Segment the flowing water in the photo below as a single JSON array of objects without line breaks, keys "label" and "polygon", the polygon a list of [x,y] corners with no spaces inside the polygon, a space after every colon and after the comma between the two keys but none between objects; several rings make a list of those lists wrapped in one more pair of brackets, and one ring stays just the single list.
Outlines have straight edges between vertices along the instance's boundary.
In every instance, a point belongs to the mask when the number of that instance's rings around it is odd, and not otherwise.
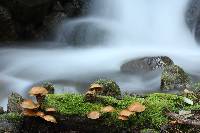
[{"label": "flowing water", "polygon": [[[84,17],[73,20],[67,20],[54,31],[58,34],[55,38],[55,42],[44,42],[55,48],[42,48],[38,47],[34,48],[0,48],[0,83],[1,87],[0,94],[0,105],[6,106],[5,98],[9,92],[16,91],[23,94],[33,85],[43,81],[51,81],[61,88],[58,92],[68,91],[69,92],[82,92],[87,84],[98,78],[102,78],[106,77],[116,80],[123,91],[132,91],[137,92],[154,91],[158,90],[160,83],[160,74],[132,75],[128,75],[120,73],[120,66],[127,60],[145,56],[151,56],[166,55],[173,59],[175,63],[183,67],[189,73],[193,75],[199,76],[200,54],[200,48],[195,42],[192,36],[186,26],[184,20],[184,14],[188,0],[138,0],[93,0],[92,7],[89,15]],[[42,41],[39,45],[44,45]],[[77,45],[73,48],[72,45]],[[83,47],[77,47],[79,45]]]}]

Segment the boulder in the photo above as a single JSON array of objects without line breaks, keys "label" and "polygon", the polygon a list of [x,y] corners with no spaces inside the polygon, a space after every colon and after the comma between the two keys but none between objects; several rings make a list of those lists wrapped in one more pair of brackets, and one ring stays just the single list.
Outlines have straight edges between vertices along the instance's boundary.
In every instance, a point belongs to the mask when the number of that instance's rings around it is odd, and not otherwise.
[{"label": "boulder", "polygon": [[106,41],[107,40],[110,33],[107,29],[98,25],[94,22],[79,22],[75,21],[77,22],[72,22],[65,25],[62,25],[59,32],[58,41],[69,44],[70,45],[74,46],[99,45]]},{"label": "boulder", "polygon": [[12,122],[5,120],[0,120],[0,132],[3,133],[20,133],[20,126],[21,124],[16,122]]},{"label": "boulder", "polygon": [[98,79],[100,80],[96,80],[93,84],[101,84],[99,85],[103,86],[103,91],[99,93],[101,94],[99,95],[107,96],[111,96],[116,98],[120,98],[121,97],[121,93],[120,88],[115,81],[107,79]]},{"label": "boulder", "polygon": [[121,72],[128,73],[143,73],[152,71],[157,70],[161,70],[166,66],[174,64],[172,60],[169,57],[165,56],[156,56],[154,57],[145,57],[137,59],[132,60],[127,62],[122,65],[120,69],[121,69]]},{"label": "boulder", "polygon": [[60,1],[64,8],[64,11],[68,17],[77,17],[82,16],[87,14],[90,7],[91,1],[92,0],[67,0],[69,1],[64,0],[60,0]]},{"label": "boulder", "polygon": [[185,73],[183,69],[180,67],[176,65],[168,65],[170,66],[166,66],[163,71],[161,77],[161,87],[160,85],[161,90],[167,91],[172,90],[179,90],[190,89],[191,87],[191,80],[187,73]]},{"label": "boulder", "polygon": [[11,93],[13,94],[9,95],[8,99],[7,112],[17,113],[21,113],[22,112],[22,108],[20,106],[21,102],[24,100],[22,96],[17,93]]}]

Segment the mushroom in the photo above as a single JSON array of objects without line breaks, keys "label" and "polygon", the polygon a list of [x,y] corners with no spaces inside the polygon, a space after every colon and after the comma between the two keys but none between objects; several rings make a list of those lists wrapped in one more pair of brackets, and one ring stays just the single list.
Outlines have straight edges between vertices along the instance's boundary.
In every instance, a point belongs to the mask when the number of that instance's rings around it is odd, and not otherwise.
[{"label": "mushroom", "polygon": [[36,112],[36,116],[42,117],[42,119],[45,115],[43,112],[39,111],[40,112]]},{"label": "mushroom", "polygon": [[86,116],[90,119],[98,119],[100,117],[100,113],[96,111],[93,111],[91,112]]},{"label": "mushroom", "polygon": [[33,87],[29,92],[30,96],[36,96],[36,98],[39,104],[41,105],[41,104],[44,99],[45,95],[49,94],[48,93],[48,91],[43,87]]},{"label": "mushroom", "polygon": [[138,102],[134,102],[136,103],[131,104],[128,108],[129,111],[134,112],[143,112],[145,110],[145,106]]},{"label": "mushroom", "polygon": [[130,111],[126,109],[124,110],[122,110],[119,115],[125,117],[129,117],[131,115],[135,113]]},{"label": "mushroom", "polygon": [[57,122],[54,116],[49,115],[46,115],[42,118],[47,121],[49,121],[47,122],[57,123]]},{"label": "mushroom", "polygon": [[30,99],[26,100],[25,100],[19,105],[24,109],[28,109],[33,110],[39,108],[40,105],[36,103],[35,103]]},{"label": "mushroom", "polygon": [[94,91],[94,90],[98,92],[102,91],[103,89],[103,87],[99,84],[91,84],[91,87],[90,85],[89,91]]},{"label": "mushroom", "polygon": [[110,112],[114,112],[116,110],[111,106],[108,106],[104,107],[101,111],[101,112],[106,113]]}]

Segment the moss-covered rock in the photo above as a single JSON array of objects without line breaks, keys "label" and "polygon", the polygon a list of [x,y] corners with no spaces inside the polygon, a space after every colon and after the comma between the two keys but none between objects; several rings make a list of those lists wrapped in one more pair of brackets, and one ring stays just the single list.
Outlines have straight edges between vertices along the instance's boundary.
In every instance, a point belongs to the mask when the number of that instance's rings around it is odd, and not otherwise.
[{"label": "moss-covered rock", "polygon": [[16,113],[7,113],[0,115],[0,132],[13,133],[20,133],[21,131],[20,132],[21,126],[22,116]]},{"label": "moss-covered rock", "polygon": [[176,65],[168,65],[170,66],[166,66],[163,71],[161,77],[161,87],[160,85],[161,90],[165,90],[165,91],[177,89],[175,90],[182,90],[190,88],[191,82],[191,81],[190,77],[186,74],[182,68]]},{"label": "moss-covered rock", "polygon": [[100,92],[100,95],[106,96],[110,96],[118,98],[121,96],[121,92],[119,87],[115,81],[106,79],[101,79],[97,80],[93,83],[95,84],[99,84],[103,86],[103,90],[104,91]]},{"label": "moss-covered rock", "polygon": [[21,102],[24,100],[22,96],[17,93],[11,93],[8,98],[8,102],[7,109],[8,112],[21,113],[22,112],[22,108],[20,106]]},{"label": "moss-covered rock", "polygon": [[50,94],[54,94],[55,90],[55,88],[53,84],[49,82],[45,83],[43,83],[42,86],[47,89],[49,95]]}]

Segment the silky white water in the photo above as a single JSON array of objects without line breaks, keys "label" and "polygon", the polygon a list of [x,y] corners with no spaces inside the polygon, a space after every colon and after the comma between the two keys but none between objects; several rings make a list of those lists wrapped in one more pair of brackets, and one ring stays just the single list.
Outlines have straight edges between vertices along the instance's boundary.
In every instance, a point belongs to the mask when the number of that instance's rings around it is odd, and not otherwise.
[{"label": "silky white water", "polygon": [[[200,76],[200,67],[200,49],[187,28],[184,19],[184,15],[188,0],[113,0],[94,0],[91,7],[91,11],[89,15],[84,17],[73,20],[67,20],[55,30],[57,34],[55,41],[48,44],[57,48],[40,48],[0,48],[0,78],[1,92],[0,100],[4,99],[10,91],[16,91],[22,94],[27,91],[28,88],[34,84],[43,81],[62,81],[62,83],[71,81],[88,83],[98,78],[103,78],[105,77],[113,79],[117,81],[123,91],[141,92],[146,91],[154,91],[158,89],[160,84],[160,75],[128,75],[120,73],[120,67],[126,60],[147,56],[158,56],[163,55],[168,56],[173,59],[174,62],[184,68],[189,73],[193,75]],[[76,39],[76,45],[80,43],[81,47],[68,47],[73,45],[72,37]],[[1,105],[6,105],[4,101]],[[43,45],[42,41],[40,45]]]}]

